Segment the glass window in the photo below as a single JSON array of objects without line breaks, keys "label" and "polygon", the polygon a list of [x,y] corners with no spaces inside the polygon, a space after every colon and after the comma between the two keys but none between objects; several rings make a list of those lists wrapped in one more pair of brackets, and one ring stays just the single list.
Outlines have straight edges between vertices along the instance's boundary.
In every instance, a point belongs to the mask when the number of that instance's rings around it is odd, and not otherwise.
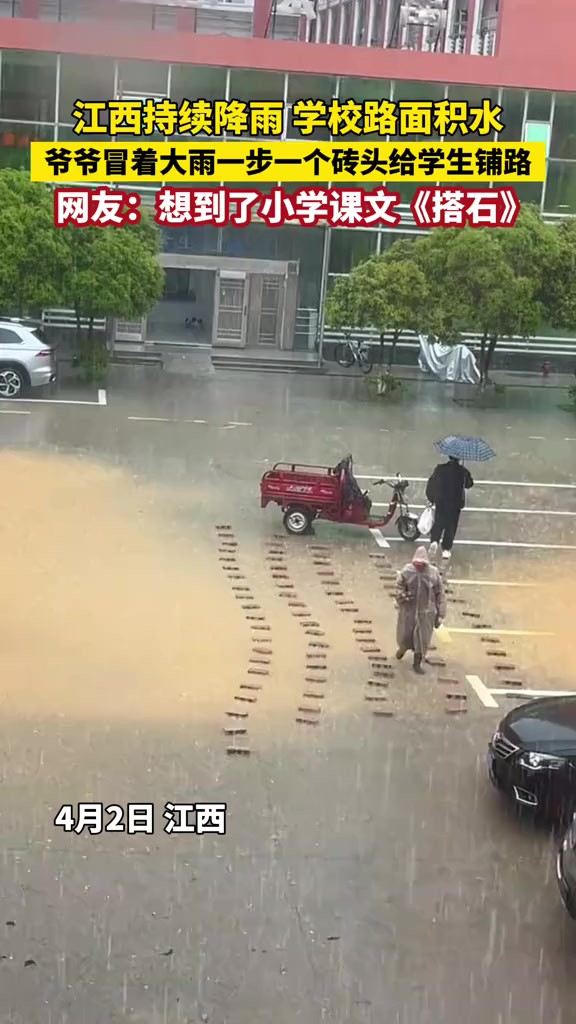
[{"label": "glass window", "polygon": [[119,62],[118,71],[118,87],[119,95],[128,95],[133,94],[145,96],[154,95],[167,96],[168,64],[149,61],[128,60]]},{"label": "glass window", "polygon": [[539,91],[529,91],[528,96],[528,100],[527,119],[533,121],[550,121],[551,107],[551,93]]},{"label": "glass window", "polygon": [[576,93],[557,93],[555,103],[550,150],[550,156],[568,159],[576,159]]},{"label": "glass window", "polygon": [[0,106],[0,116],[7,118],[37,122],[55,122],[56,54],[3,50],[2,55],[2,64]]},{"label": "glass window", "polygon": [[526,121],[524,132],[524,138],[527,143],[538,142],[544,142],[546,155],[548,156],[550,143],[550,123]]},{"label": "glass window", "polygon": [[343,3],[340,8],[340,16],[342,20],[342,24],[341,39],[343,44],[348,45],[352,43],[352,39],[353,17],[351,7],[352,7],[351,3]]},{"label": "glass window", "polygon": [[498,133],[498,139],[503,140],[518,141],[522,141],[523,119],[524,114],[525,94],[524,90],[514,89],[503,89],[502,95],[501,105],[503,109],[501,119],[505,126],[502,132]]},{"label": "glass window", "polygon": [[0,0],[0,17],[22,17],[22,13],[20,13],[20,0]]},{"label": "glass window", "polygon": [[353,229],[336,229],[331,232],[329,273],[345,274],[372,255],[376,253],[378,232]]},{"label": "glass window", "polygon": [[[448,99],[457,102],[467,102],[470,107],[481,107],[484,100],[489,100],[492,105],[498,105],[498,90],[481,87],[468,87],[451,85],[448,89]],[[487,134],[482,135],[477,132],[469,132],[464,136],[457,130],[454,135],[446,138],[452,138],[456,141],[494,141],[494,133]],[[505,125],[506,122],[504,109],[502,119]]]},{"label": "glass window", "polygon": [[226,100],[226,80],[227,74],[225,69],[214,67],[201,67],[193,65],[178,65],[172,65],[170,96],[179,103],[185,99]]},{"label": "glass window", "polygon": [[154,6],[152,10],[152,28],[156,31],[178,31],[178,24],[177,9],[174,7]]},{"label": "glass window", "polygon": [[389,81],[381,79],[364,79],[347,77],[343,77],[340,82],[339,95],[340,99],[353,99],[359,102],[366,100],[381,100],[390,98],[391,84]]},{"label": "glass window", "polygon": [[287,121],[286,122],[286,138],[291,140],[300,141],[330,141],[331,137],[330,130],[326,127],[319,127],[314,129],[312,133],[306,135],[302,135],[299,129],[292,124],[292,109],[290,106],[286,112]]},{"label": "glass window", "polygon": [[542,196],[542,191],[544,183],[540,182],[514,182],[510,185],[515,191],[521,203],[540,205]]},{"label": "glass window", "polygon": [[5,328],[0,328],[0,344],[14,346],[22,343],[21,338],[13,331],[9,329]]},{"label": "glass window", "polygon": [[361,189],[370,192],[380,188],[384,185],[384,182],[379,181],[353,180],[355,181],[345,182],[319,183],[320,187],[329,188],[338,190],[349,189]]},{"label": "glass window", "polygon": [[63,123],[73,123],[72,112],[75,101],[79,99],[104,102],[114,99],[115,61],[103,57],[97,60],[89,61],[82,57],[64,54],[61,58],[60,96],[58,120]]},{"label": "glass window", "polygon": [[0,18],[6,17],[9,18],[22,16],[20,8],[21,4],[21,0],[0,0]]},{"label": "glass window", "polygon": [[257,100],[262,101],[284,100],[284,74],[246,70],[232,69],[230,75],[230,98],[245,101]]},{"label": "glass window", "polygon": [[264,225],[252,224],[245,228],[225,227],[222,231],[222,254],[236,257],[258,259],[271,259],[299,262],[299,288],[298,303],[299,307],[318,308],[320,292],[324,234],[324,228],[307,228],[296,226],[286,226],[272,230]]},{"label": "glass window", "polygon": [[308,189],[314,186],[309,183],[311,182],[300,182],[288,181],[286,182],[279,182],[279,185],[289,194],[293,194],[300,189]]},{"label": "glass window", "polygon": [[[438,102],[444,98],[445,86],[437,84],[394,81],[394,102],[420,102],[425,101]],[[436,139],[441,138],[436,131],[429,135],[423,135],[415,134],[390,136],[391,141],[402,139],[410,142],[425,141],[431,138]]]},{"label": "glass window", "polygon": [[319,33],[313,37],[316,42],[326,42],[327,22],[327,10],[319,10],[317,18],[318,29],[314,28],[314,33]]},{"label": "glass window", "polygon": [[[407,180],[401,181],[391,180],[387,182],[387,187],[389,191],[400,194],[402,204],[410,204],[417,190],[428,183]],[[436,183],[429,183],[432,185]]]},{"label": "glass window", "polygon": [[[278,187],[278,183],[274,182],[261,181],[253,182],[247,181],[234,183],[226,181],[223,185],[226,189],[237,190],[242,192],[254,190],[264,195],[270,194],[273,189]],[[285,187],[287,191],[296,187],[291,183],[286,183]]]},{"label": "glass window", "polygon": [[396,80],[394,83],[394,101],[424,101],[428,100],[437,101],[444,99],[445,86],[440,84],[421,82],[413,82]]},{"label": "glass window", "polygon": [[[489,181],[485,180],[481,181],[473,181],[469,180],[459,181],[448,180],[450,181],[439,182],[437,186],[444,189],[457,190],[481,190],[483,191],[489,189],[490,185]],[[516,182],[511,183],[511,187],[516,188]],[[421,185],[427,183],[420,183]]]},{"label": "glass window", "polygon": [[368,44],[373,47],[383,47],[383,37],[385,25],[385,8],[386,0],[375,0],[374,5],[374,16],[372,30],[372,37]]},{"label": "glass window", "polygon": [[551,160],[548,165],[544,207],[546,212],[571,214],[576,213],[576,162],[564,162]]},{"label": "glass window", "polygon": [[[113,145],[112,141],[108,136],[100,134],[85,134],[79,135],[75,133],[71,125],[61,125],[58,126],[58,141],[67,142],[71,141],[80,142],[88,142],[95,141],[101,143],[109,142]],[[126,141],[132,141],[132,137],[126,137]]]},{"label": "glass window", "polygon": [[382,231],[380,245],[382,253],[391,247],[396,241],[414,241],[419,238],[424,237],[425,232],[417,232],[409,233],[394,229],[389,230],[387,229]]},{"label": "glass window", "polygon": [[54,132],[53,127],[33,125],[26,123],[0,122],[0,167],[24,170],[30,170],[30,141],[49,141],[53,138]]},{"label": "glass window", "polygon": [[292,103],[300,99],[317,99],[329,102],[336,94],[336,78],[329,76],[295,75],[290,74],[288,77],[288,102]]},{"label": "glass window", "polygon": [[183,252],[194,254],[213,255],[218,254],[219,248],[218,243],[219,229],[209,225],[199,225],[197,226],[171,227],[161,226],[162,251],[167,253],[172,252],[176,253]]}]

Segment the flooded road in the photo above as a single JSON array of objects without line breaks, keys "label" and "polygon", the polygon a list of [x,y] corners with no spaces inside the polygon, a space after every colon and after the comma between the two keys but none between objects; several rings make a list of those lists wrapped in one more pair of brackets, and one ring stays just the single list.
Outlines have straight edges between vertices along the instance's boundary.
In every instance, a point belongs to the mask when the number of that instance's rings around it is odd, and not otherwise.
[{"label": "flooded road", "polygon": [[[2,606],[0,762],[2,848],[0,946],[0,1019],[10,1024],[100,1024],[104,1021],[231,1024],[317,1024],[461,1024],[572,1023],[574,934],[556,895],[553,837],[518,820],[489,787],[483,762],[487,740],[510,701],[486,709],[465,681],[477,674],[490,689],[504,684],[476,625],[498,634],[510,676],[524,688],[570,688],[574,542],[571,517],[470,513],[460,535],[510,546],[458,547],[447,574],[450,614],[423,680],[394,660],[393,577],[411,549],[394,541],[382,549],[368,533],[320,525],[309,539],[286,538],[278,511],[258,508],[258,481],[266,461],[306,452],[311,461],[335,462],[344,449],[355,448],[359,472],[392,471],[400,459],[412,476],[425,476],[434,455],[411,435],[403,411],[391,436],[375,435],[375,410],[323,381],[225,382],[191,376],[139,393],[119,387],[105,408],[25,405],[28,416],[1,416]],[[489,472],[512,487],[474,494],[475,505],[537,508],[571,513],[571,490],[520,488],[521,483],[571,484],[571,457],[560,445],[564,424],[553,416],[538,430],[515,412],[514,439]],[[112,805],[154,804],[154,831],[68,832],[52,823],[62,804]],[[165,803],[226,803],[227,834],[166,833]],[[445,432],[447,408],[426,398],[427,435]],[[493,438],[494,423],[463,411],[457,429]],[[519,437],[557,432],[549,462]],[[567,547],[517,548],[534,542]]]}]

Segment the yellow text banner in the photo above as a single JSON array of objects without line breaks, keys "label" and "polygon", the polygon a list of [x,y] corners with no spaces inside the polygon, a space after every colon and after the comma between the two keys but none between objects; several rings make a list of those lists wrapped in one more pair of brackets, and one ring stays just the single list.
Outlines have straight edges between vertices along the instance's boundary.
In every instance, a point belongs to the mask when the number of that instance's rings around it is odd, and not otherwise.
[{"label": "yellow text banner", "polygon": [[133,185],[159,182],[197,184],[280,182],[386,182],[390,189],[397,182],[457,182],[460,188],[466,183],[545,181],[546,149],[544,142],[520,143],[453,142],[408,144],[400,143],[335,143],[290,141],[190,143],[141,141],[137,142],[31,142],[31,180],[53,183],[129,183]]}]

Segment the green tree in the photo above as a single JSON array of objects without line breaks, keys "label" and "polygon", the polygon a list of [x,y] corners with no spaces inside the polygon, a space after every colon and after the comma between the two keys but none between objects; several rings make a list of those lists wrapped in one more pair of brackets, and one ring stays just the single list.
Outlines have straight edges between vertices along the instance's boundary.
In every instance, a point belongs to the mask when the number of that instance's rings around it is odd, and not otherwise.
[{"label": "green tree", "polygon": [[[161,297],[165,273],[156,260],[160,245],[159,232],[149,216],[145,213],[140,224],[121,228],[108,227],[104,228],[90,227],[79,229],[73,226],[62,229],[70,254],[70,268],[64,283],[64,303],[76,313],[78,345],[81,351],[81,362],[91,376],[97,376],[106,364],[106,349],[103,339],[94,333],[94,320],[99,317],[123,319],[136,319],[145,315]],[[87,337],[82,345],[81,320],[88,320]]]},{"label": "green tree", "polygon": [[438,229],[425,240],[428,281],[433,301],[431,320],[436,326],[434,332],[445,343],[459,342],[463,331],[479,332],[481,340],[480,372],[482,387],[486,384],[494,353],[500,339],[514,335],[528,337],[534,334],[542,318],[544,309],[540,295],[541,287],[539,265],[531,266],[528,260],[521,259],[521,238],[514,243],[510,237],[516,229],[479,229],[466,228],[454,230]]},{"label": "green tree", "polygon": [[354,329],[366,326],[367,321],[363,310],[358,303],[358,294],[352,286],[351,276],[338,277],[327,296],[325,307],[325,320],[327,325],[337,331],[342,331],[348,338]]},{"label": "green tree", "polygon": [[388,331],[393,335],[388,364],[389,369],[393,366],[399,337],[406,331],[420,332],[426,328],[430,308],[428,282],[422,268],[414,257],[412,244],[401,241],[392,245],[386,253],[372,257],[354,268],[350,276],[350,286],[355,296],[355,302],[361,311],[365,321],[377,330],[380,336],[380,365],[383,361],[384,336]]},{"label": "green tree", "polygon": [[546,320],[552,327],[572,330],[576,330],[576,221],[569,219],[548,230],[554,231],[556,243],[554,264],[542,274],[542,293],[541,297],[545,310]]},{"label": "green tree", "polygon": [[37,315],[46,307],[58,305],[61,300],[63,282],[70,268],[70,252],[62,233],[54,227],[53,193],[47,185],[30,181],[27,172],[8,169],[0,171],[0,307],[5,315]]}]

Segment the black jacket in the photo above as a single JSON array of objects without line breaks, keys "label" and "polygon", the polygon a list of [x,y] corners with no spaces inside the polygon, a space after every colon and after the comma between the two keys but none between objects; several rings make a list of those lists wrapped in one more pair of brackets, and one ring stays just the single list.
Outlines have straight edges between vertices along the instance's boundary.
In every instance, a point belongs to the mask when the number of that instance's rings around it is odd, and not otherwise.
[{"label": "black jacket", "polygon": [[465,506],[465,491],[473,487],[474,481],[469,471],[460,463],[453,461],[437,465],[429,479],[426,488],[426,496],[428,501],[435,505],[437,509],[444,510],[450,513],[459,511]]}]

